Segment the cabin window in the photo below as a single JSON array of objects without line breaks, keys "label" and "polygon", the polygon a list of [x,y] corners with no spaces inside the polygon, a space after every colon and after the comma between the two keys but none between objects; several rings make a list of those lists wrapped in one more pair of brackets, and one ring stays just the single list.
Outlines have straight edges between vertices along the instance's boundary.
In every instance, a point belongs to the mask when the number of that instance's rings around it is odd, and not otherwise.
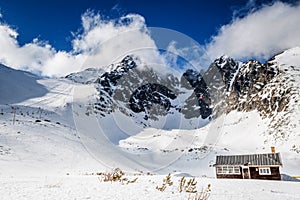
[{"label": "cabin window", "polygon": [[240,167],[238,166],[220,166],[216,167],[217,174],[240,174]]},{"label": "cabin window", "polygon": [[259,175],[271,175],[271,171],[270,168],[259,168]]},{"label": "cabin window", "polygon": [[217,167],[216,170],[217,170],[217,174],[222,174],[222,167]]},{"label": "cabin window", "polygon": [[239,166],[235,166],[234,169],[234,173],[236,174],[240,174],[240,167]]}]

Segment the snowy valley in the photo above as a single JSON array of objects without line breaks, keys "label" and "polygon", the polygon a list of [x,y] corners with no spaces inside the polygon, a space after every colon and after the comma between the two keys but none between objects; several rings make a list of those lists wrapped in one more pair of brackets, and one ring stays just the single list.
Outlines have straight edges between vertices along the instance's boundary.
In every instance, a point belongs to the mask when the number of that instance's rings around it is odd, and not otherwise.
[{"label": "snowy valley", "polygon": [[[178,192],[178,182],[182,176],[188,177],[196,177],[198,192],[211,183],[210,199],[300,199],[300,184],[296,182],[259,180],[220,180],[215,178],[215,170],[213,166],[217,155],[260,153],[270,153],[270,146],[275,146],[277,152],[281,153],[283,164],[281,173],[290,176],[299,176],[300,154],[300,101],[300,46],[279,53],[264,64],[253,60],[243,63],[226,56],[216,59],[204,73],[186,69],[182,74],[174,73],[161,75],[154,70],[148,69],[139,70],[140,61],[135,56],[127,56],[118,63],[105,69],[88,69],[60,78],[41,78],[28,72],[15,70],[0,64],[0,194],[5,195],[5,199],[187,199],[193,194]],[[104,182],[95,174],[109,171],[115,168],[121,168],[128,177],[138,177],[137,182],[128,184]],[[171,173],[174,184],[161,193],[156,188],[168,173]]]}]

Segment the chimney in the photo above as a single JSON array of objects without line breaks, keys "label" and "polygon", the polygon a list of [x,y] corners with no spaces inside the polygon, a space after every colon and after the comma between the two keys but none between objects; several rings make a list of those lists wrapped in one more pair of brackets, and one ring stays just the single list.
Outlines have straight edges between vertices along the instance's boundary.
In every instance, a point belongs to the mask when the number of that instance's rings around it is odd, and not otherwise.
[{"label": "chimney", "polygon": [[275,147],[273,145],[271,148],[271,152],[274,153],[275,153]]}]

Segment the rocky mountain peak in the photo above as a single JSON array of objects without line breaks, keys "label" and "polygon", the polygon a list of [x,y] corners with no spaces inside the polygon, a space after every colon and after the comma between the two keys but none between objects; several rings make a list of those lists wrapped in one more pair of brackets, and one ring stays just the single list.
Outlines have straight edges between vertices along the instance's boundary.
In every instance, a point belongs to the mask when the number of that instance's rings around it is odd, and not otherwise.
[{"label": "rocky mountain peak", "polygon": [[289,130],[293,120],[298,114],[296,113],[300,91],[299,84],[300,61],[299,57],[300,53],[300,48],[294,48],[281,53],[275,56],[263,64],[255,60],[251,60],[239,64],[226,56],[215,60],[204,75],[204,79],[207,80],[208,89],[210,94],[215,118],[224,113],[229,113],[232,111],[238,111],[245,112],[256,111],[260,114],[262,118],[268,118],[270,121],[267,134],[273,135],[276,140],[287,138],[287,135],[284,130]]},{"label": "rocky mountain peak", "polygon": [[138,123],[144,126],[151,126],[151,121],[157,121],[162,117],[166,117],[170,115],[184,116],[187,120],[195,118],[206,119],[213,113],[210,107],[210,98],[205,81],[200,73],[194,70],[189,69],[179,78],[171,73],[167,74],[160,74],[151,68],[143,65],[143,70],[139,69],[139,59],[132,56],[126,56],[120,63],[113,64],[113,70],[103,73],[94,83],[98,93],[98,97],[93,107],[94,112],[104,117],[114,112],[120,112],[129,117],[136,119]]},{"label": "rocky mountain peak", "polygon": [[237,69],[238,63],[237,61],[227,55],[225,55],[221,56],[222,57],[216,59],[213,63],[217,66],[218,66],[219,69],[228,70],[233,69],[231,70]]},{"label": "rocky mountain peak", "polygon": [[215,80],[211,81],[210,88],[215,87],[221,88],[222,84],[217,77],[221,77],[224,84],[223,88],[222,93],[213,94],[216,96],[217,94],[219,99],[221,95],[225,100],[224,108],[227,113],[233,110],[244,111],[250,111],[255,109],[259,110],[263,114],[272,114],[272,111],[278,110],[275,105],[279,106],[279,110],[282,110],[284,106],[282,104],[284,101],[280,98],[276,97],[272,94],[273,97],[266,99],[266,93],[270,93],[269,85],[274,81],[279,73],[278,67],[270,62],[266,62],[264,65],[259,62],[254,60],[250,60],[244,63],[240,63],[231,58],[227,56],[223,56],[213,62],[208,70],[207,76],[209,76],[211,72],[215,74]]},{"label": "rocky mountain peak", "polygon": [[[171,73],[162,75],[147,67],[143,66],[143,70],[139,70],[139,59],[131,55],[125,57],[118,63],[112,64],[111,70],[103,73],[97,77],[93,83],[98,91],[97,98],[93,105],[93,111],[103,117],[117,111],[133,118],[145,126],[151,126],[151,120],[156,121],[163,117],[174,115],[183,115],[185,119],[206,119],[212,116],[215,118],[222,114],[236,110],[246,112],[257,110],[263,118],[267,117],[271,118],[282,112],[289,110],[290,102],[295,92],[295,86],[286,83],[293,82],[292,75],[286,75],[293,69],[298,70],[292,65],[288,68],[279,63],[279,59],[284,60],[286,52],[276,56],[263,64],[254,60],[250,60],[244,63],[237,61],[230,57],[225,55],[215,60],[210,66],[206,72],[202,74],[196,70],[188,69],[180,76],[176,76]],[[293,57],[289,54],[295,55],[294,51],[289,53],[288,58]]]}]

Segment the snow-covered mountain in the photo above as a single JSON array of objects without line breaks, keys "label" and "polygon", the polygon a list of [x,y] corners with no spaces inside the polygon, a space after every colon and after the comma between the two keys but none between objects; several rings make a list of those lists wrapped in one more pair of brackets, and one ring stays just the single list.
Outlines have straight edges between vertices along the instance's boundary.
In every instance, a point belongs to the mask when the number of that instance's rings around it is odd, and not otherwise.
[{"label": "snow-covered mountain", "polygon": [[[271,120],[268,124],[268,128],[265,132],[266,135],[272,135],[274,140],[286,140],[292,133],[296,134],[297,126],[300,121],[294,121],[299,118],[298,112],[299,108],[299,88],[298,83],[300,79],[299,67],[300,59],[300,47],[295,47],[273,57],[264,64],[262,64],[254,60],[250,60],[244,63],[240,63],[227,56],[224,56],[214,61],[207,72],[208,76],[211,76],[212,71],[216,68],[220,71],[219,77],[215,78],[218,80],[211,79],[210,87],[216,86],[213,84],[218,84],[220,79],[225,83],[223,87],[225,93],[221,93],[224,100],[222,104],[224,108],[223,113],[229,113],[233,111],[243,112],[247,113],[248,112],[254,111],[258,112],[262,119]],[[211,92],[211,96],[218,95],[220,96],[220,93]]]},{"label": "snow-covered mountain", "polygon": [[244,63],[236,61],[228,56],[223,56],[215,60],[203,74],[193,70],[187,70],[181,74],[170,73],[161,74],[147,67],[139,68],[140,63],[137,57],[131,55],[108,67],[109,70],[91,69],[71,74],[64,78],[56,79],[41,79],[29,73],[0,66],[0,174],[24,173],[22,168],[31,173],[81,173],[92,172],[118,166],[125,170],[164,173],[175,171],[185,172],[196,175],[214,176],[214,168],[208,167],[214,163],[216,154],[233,154],[255,152],[268,152],[270,146],[275,146],[282,154],[284,166],[283,172],[293,175],[298,175],[300,146],[299,139],[300,106],[299,101],[300,93],[300,47],[295,47],[275,56],[264,64],[251,60]]},{"label": "snow-covered mountain", "polygon": [[[77,73],[66,76],[66,78],[72,80],[76,83],[91,84],[95,85],[97,92],[97,99],[92,104],[93,109],[88,109],[103,118],[114,112],[121,112],[125,118],[132,118],[136,124],[140,124],[144,127],[153,127],[167,129],[179,128],[192,129],[202,126],[207,123],[212,112],[209,106],[209,96],[206,84],[200,73],[190,69],[178,76],[171,73],[163,74],[158,73],[154,70],[146,66],[141,69],[137,63],[140,63],[139,59],[133,56],[126,56],[120,63],[116,63],[111,71],[106,72],[99,76],[96,72],[89,76],[90,69]],[[163,120],[167,122],[163,124],[157,122]],[[196,119],[197,123],[193,123]],[[82,80],[89,80],[83,82]]]}]

